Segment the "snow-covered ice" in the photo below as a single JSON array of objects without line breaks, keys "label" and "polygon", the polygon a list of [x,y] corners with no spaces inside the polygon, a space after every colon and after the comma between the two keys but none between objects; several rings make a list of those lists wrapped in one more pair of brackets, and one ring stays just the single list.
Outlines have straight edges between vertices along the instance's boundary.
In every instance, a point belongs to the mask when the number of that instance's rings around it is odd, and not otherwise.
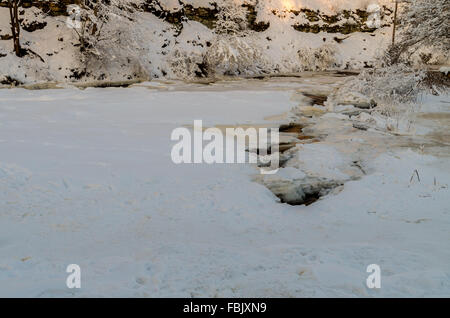
[{"label": "snow-covered ice", "polygon": [[[278,124],[287,118],[272,122],[267,121],[298,106],[293,95],[302,84],[294,82],[284,85],[276,82],[247,85],[240,81],[236,86],[217,84],[213,90],[194,85],[187,90],[168,84],[115,89],[0,90],[0,296],[59,297],[123,296],[128,297],[221,297],[320,297],[325,296],[390,297],[429,296],[448,297],[450,293],[450,199],[448,186],[450,182],[449,139],[433,146],[446,151],[421,152],[412,140],[410,145],[392,146],[375,151],[388,138],[381,134],[379,145],[375,132],[362,132],[353,136],[329,135],[336,141],[350,145],[347,153],[327,139],[319,143],[301,146],[294,164],[279,173],[281,177],[303,177],[302,164],[308,172],[328,174],[345,180],[345,161],[363,148],[374,148],[371,159],[365,161],[365,176],[347,181],[345,185],[308,207],[283,205],[265,186],[253,181],[258,169],[251,165],[176,165],[172,163],[170,133],[176,127],[193,125],[193,119],[202,119],[205,125]],[[79,264],[82,272],[82,289],[66,288],[66,267],[70,264]],[[423,107],[422,112],[430,111],[449,117],[448,97],[434,97]],[[367,289],[368,264],[380,264],[382,276],[382,288],[378,290]],[[430,130],[447,129],[424,119],[417,124],[430,125],[419,139],[427,145]],[[347,129],[345,120],[330,116],[322,121]],[[416,169],[421,181],[411,177]]]}]

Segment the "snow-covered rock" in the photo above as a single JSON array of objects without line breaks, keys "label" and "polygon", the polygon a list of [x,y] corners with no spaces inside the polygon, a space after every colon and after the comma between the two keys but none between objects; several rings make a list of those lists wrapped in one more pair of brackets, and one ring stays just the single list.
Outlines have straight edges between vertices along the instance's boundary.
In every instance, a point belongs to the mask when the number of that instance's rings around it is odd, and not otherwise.
[{"label": "snow-covered rock", "polygon": [[439,71],[447,76],[450,72],[450,67],[448,66],[444,66],[440,68]]},{"label": "snow-covered rock", "polygon": [[331,101],[335,104],[338,105],[352,105],[358,108],[365,109],[369,109],[374,107],[375,105],[376,107],[375,102],[368,97],[362,94],[355,91],[352,91],[348,92],[348,91],[333,97]]}]

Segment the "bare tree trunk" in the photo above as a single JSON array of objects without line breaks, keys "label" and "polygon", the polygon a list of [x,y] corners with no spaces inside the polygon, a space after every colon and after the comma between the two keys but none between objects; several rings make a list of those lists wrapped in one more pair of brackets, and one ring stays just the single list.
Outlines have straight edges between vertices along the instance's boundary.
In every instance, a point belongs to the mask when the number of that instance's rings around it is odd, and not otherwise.
[{"label": "bare tree trunk", "polygon": [[14,46],[14,50],[17,56],[20,57],[22,56],[22,49],[20,43],[20,24],[19,19],[18,8],[21,2],[21,0],[8,0],[11,23],[11,27]]},{"label": "bare tree trunk", "polygon": [[395,4],[394,17],[393,26],[392,41],[392,45],[396,44],[395,43],[396,30],[397,22],[398,5],[398,0],[395,0]]}]

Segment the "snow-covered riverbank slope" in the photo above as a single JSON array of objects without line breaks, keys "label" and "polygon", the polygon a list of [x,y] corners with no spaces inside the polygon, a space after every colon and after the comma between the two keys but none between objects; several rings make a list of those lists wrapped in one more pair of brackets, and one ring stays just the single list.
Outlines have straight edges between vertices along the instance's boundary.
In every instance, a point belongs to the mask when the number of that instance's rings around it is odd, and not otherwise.
[{"label": "snow-covered riverbank slope", "polygon": [[[136,10],[129,19],[115,15],[110,24],[102,25],[101,41],[95,44],[93,57],[80,45],[88,39],[80,36],[83,29],[73,29],[80,17],[75,6],[81,2],[76,0],[54,1],[25,1],[20,13],[22,30],[21,41],[23,48],[31,51],[23,58],[15,57],[6,1],[0,1],[0,83],[12,84],[56,81],[60,82],[99,81],[121,81],[133,79],[167,78],[188,79],[195,77],[209,77],[226,73],[237,75],[247,74],[288,73],[310,70],[343,69],[359,69],[371,66],[376,58],[390,43],[393,16],[392,3],[386,0],[334,1],[331,5],[328,1],[266,0],[189,0],[185,1],[149,0],[118,0],[111,3],[128,3]],[[216,27],[220,11],[234,3],[227,22],[231,26],[239,24],[243,31],[237,38],[228,38]],[[213,70],[218,63],[218,71]]]},{"label": "snow-covered riverbank slope", "polygon": [[[337,79],[308,78],[295,80],[241,81],[204,86],[158,83],[142,87],[80,90],[74,89],[30,91],[21,89],[0,90],[0,296],[51,297],[118,296],[156,297],[225,296],[253,297],[306,296],[450,296],[450,252],[448,248],[450,228],[450,175],[448,127],[449,97],[428,97],[417,122],[419,136],[393,136],[374,130],[355,129],[345,115],[334,114],[310,118],[310,133],[320,135],[320,142],[299,145],[295,156],[276,176],[288,180],[306,173],[345,180],[345,184],[308,207],[281,204],[268,188],[255,181],[259,170],[253,165],[176,165],[172,163],[170,134],[175,127],[192,125],[194,119],[202,119],[207,126],[249,124],[279,125],[302,112],[298,91],[314,87],[318,90],[328,90]],[[82,289],[67,289],[65,268],[70,264],[79,264],[82,272]],[[381,268],[382,285],[380,290],[367,289],[368,264],[378,264]],[[276,116],[291,111],[290,115]]]}]

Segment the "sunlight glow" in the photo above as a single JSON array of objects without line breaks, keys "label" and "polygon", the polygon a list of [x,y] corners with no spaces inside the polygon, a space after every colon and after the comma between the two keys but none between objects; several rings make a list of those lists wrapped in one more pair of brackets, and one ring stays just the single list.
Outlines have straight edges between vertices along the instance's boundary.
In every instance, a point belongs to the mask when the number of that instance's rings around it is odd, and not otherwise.
[{"label": "sunlight glow", "polygon": [[270,7],[277,9],[281,11],[286,11],[297,10],[301,8],[308,8],[314,10],[318,10],[329,13],[338,11],[344,8],[349,9],[364,8],[371,4],[385,4],[387,5],[391,3],[391,0],[266,0]]},{"label": "sunlight glow", "polygon": [[293,0],[282,0],[283,9],[289,11],[294,9],[295,8],[295,4]]}]

